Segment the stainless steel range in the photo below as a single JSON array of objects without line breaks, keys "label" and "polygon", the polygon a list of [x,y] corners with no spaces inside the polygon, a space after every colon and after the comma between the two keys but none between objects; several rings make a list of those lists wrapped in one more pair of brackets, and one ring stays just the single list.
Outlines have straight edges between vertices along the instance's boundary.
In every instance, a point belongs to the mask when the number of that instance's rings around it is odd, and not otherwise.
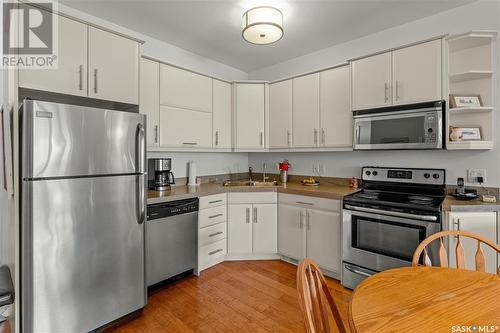
[{"label": "stainless steel range", "polygon": [[[420,242],[430,235],[441,230],[441,205],[445,195],[445,170],[439,169],[417,169],[370,167],[362,167],[362,174],[363,185],[361,190],[345,197],[343,207],[343,262],[342,283],[345,287],[353,288],[365,278],[377,272],[392,268],[411,265],[413,253]],[[429,255],[433,260],[436,256],[436,251],[432,248]]]}]

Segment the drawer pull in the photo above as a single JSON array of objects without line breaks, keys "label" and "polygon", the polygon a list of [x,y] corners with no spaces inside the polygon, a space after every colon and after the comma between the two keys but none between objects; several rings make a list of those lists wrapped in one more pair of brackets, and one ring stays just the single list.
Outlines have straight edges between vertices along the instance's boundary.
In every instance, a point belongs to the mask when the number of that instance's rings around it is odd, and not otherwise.
[{"label": "drawer pull", "polygon": [[214,233],[210,234],[209,233],[209,237],[213,237],[224,233],[221,231],[217,232]]},{"label": "drawer pull", "polygon": [[214,255],[215,254],[223,251],[223,249],[219,249],[212,251],[207,254],[209,255]]},{"label": "drawer pull", "polygon": [[209,201],[208,203],[210,204],[219,203],[217,202],[221,202],[224,200],[217,200],[213,201]]},{"label": "drawer pull", "polygon": [[297,201],[296,204],[300,204],[312,206],[315,205],[313,203],[309,203],[300,201]]},{"label": "drawer pull", "polygon": [[218,217],[223,216],[223,214],[217,214],[215,215],[209,216],[208,218],[210,219]]}]

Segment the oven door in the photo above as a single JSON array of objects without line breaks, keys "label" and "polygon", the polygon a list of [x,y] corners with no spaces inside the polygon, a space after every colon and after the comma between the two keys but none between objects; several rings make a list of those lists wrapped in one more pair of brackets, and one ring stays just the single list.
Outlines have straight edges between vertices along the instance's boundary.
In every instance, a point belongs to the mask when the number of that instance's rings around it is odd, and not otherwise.
[{"label": "oven door", "polygon": [[442,111],[398,111],[381,113],[356,115],[354,118],[354,150],[399,149],[443,149]]},{"label": "oven door", "polygon": [[[379,210],[375,209],[349,206],[350,209],[343,209],[343,261],[375,271],[382,271],[387,269],[410,265],[415,250],[422,241],[430,235],[440,231],[441,227],[438,216],[433,215],[425,216]],[[430,250],[431,261],[435,262],[435,251]]]}]

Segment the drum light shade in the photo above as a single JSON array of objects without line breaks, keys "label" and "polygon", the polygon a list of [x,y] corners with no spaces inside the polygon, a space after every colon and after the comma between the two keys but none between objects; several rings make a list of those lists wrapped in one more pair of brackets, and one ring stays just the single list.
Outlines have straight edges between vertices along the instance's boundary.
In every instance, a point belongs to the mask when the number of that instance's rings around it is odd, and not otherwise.
[{"label": "drum light shade", "polygon": [[250,9],[244,13],[242,23],[242,36],[247,41],[254,44],[271,44],[281,39],[284,33],[283,28],[283,15],[281,11],[273,7],[265,6],[261,6]]}]

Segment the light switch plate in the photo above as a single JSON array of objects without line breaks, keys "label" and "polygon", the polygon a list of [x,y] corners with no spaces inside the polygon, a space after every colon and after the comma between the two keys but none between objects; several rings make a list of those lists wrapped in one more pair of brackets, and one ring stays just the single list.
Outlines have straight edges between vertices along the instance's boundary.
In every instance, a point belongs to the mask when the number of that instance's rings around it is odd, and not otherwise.
[{"label": "light switch plate", "polygon": [[484,169],[468,169],[467,172],[467,182],[470,183],[478,183],[478,177],[482,177],[483,179],[483,183],[487,182],[486,181],[486,170]]}]

